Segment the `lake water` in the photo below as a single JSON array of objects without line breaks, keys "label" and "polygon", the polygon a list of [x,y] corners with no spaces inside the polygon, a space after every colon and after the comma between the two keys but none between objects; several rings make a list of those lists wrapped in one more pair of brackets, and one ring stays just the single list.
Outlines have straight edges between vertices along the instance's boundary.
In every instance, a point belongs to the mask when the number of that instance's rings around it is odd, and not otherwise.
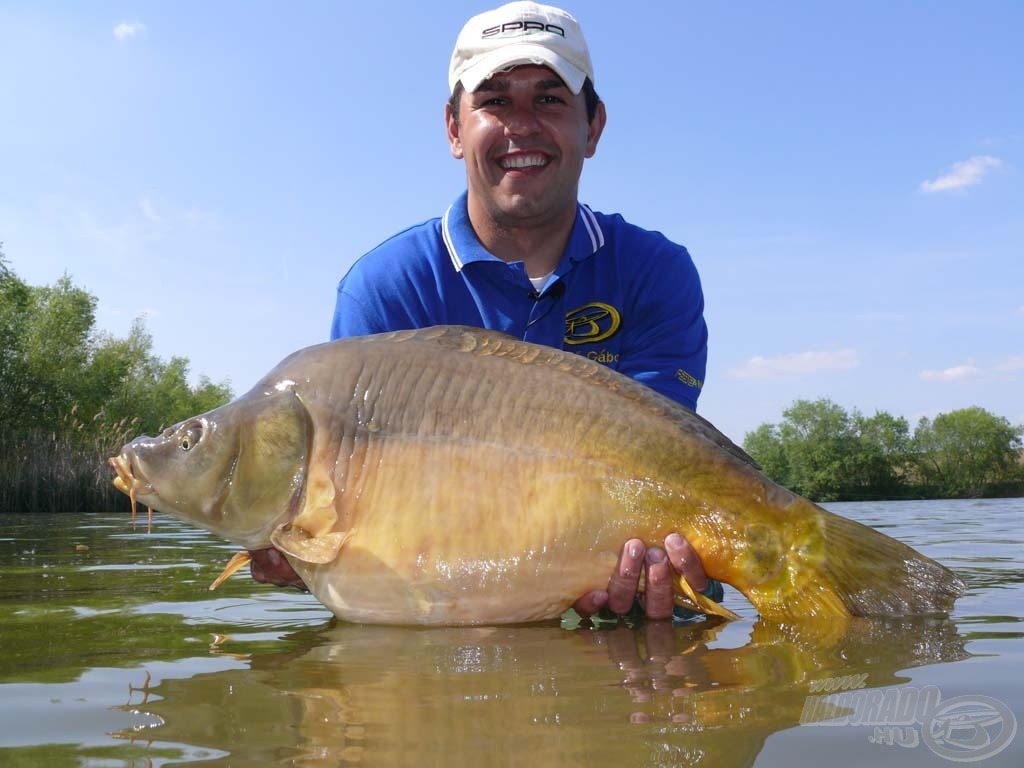
[{"label": "lake water", "polygon": [[254,583],[244,571],[212,594],[206,588],[234,550],[210,535],[158,514],[151,534],[120,516],[0,515],[0,766],[344,766],[520,765],[541,766],[950,766],[970,759],[987,766],[1024,766],[1024,499],[831,504],[832,510],[882,529],[957,570],[970,588],[950,618],[780,626],[759,622],[744,598],[730,591],[725,602],[743,621],[589,629],[555,624],[471,629],[407,629],[342,624],[307,595]]}]

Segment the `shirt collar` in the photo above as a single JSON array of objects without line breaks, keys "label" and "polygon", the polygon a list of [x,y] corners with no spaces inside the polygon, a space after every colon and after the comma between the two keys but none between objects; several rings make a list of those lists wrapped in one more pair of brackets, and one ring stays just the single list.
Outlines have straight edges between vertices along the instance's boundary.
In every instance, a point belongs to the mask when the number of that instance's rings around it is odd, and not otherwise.
[{"label": "shirt collar", "polygon": [[[501,261],[484,247],[477,238],[470,222],[468,212],[468,191],[464,193],[450,205],[442,218],[441,225],[442,238],[456,272],[460,272],[465,265],[477,261]],[[579,262],[592,255],[605,244],[605,238],[598,219],[589,207],[578,203],[576,218],[568,244],[556,273],[560,273],[567,259]]]}]

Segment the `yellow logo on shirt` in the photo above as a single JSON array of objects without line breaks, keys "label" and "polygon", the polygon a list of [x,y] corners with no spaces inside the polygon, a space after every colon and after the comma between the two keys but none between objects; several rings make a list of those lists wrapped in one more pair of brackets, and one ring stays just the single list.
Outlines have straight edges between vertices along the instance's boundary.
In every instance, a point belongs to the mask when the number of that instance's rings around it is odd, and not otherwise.
[{"label": "yellow logo on shirt", "polygon": [[621,317],[618,311],[610,305],[602,302],[592,302],[567,312],[564,342],[569,345],[576,345],[603,341],[616,333],[621,325]]},{"label": "yellow logo on shirt", "polygon": [[703,382],[693,376],[688,372],[682,369],[678,369],[675,374],[677,379],[681,382],[696,389],[702,389]]}]

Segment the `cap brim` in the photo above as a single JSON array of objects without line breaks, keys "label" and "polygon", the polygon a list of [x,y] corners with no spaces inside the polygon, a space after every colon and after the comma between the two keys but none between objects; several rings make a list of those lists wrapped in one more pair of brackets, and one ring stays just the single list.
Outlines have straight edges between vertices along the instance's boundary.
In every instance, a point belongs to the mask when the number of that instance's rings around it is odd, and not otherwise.
[{"label": "cap brim", "polygon": [[552,70],[562,79],[573,94],[579,94],[587,76],[583,70],[577,67],[564,57],[543,46],[523,43],[515,45],[506,45],[488,54],[478,57],[472,66],[466,68],[450,81],[450,89],[454,91],[455,84],[460,80],[467,91],[473,92],[485,81],[497,73],[515,66],[532,64],[546,66]]}]

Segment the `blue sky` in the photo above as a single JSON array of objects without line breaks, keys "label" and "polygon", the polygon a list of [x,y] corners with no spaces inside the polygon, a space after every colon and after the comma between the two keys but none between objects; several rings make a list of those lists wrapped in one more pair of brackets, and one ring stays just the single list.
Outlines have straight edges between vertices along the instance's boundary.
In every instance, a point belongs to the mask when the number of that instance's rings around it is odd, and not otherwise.
[{"label": "blue sky", "polygon": [[[615,212],[688,246],[702,275],[711,337],[708,375],[699,410],[736,441],[798,399],[825,397],[869,415],[880,409],[911,420],[973,405],[1024,424],[1024,58],[1024,4],[1017,2],[703,3],[677,0],[628,4],[581,2],[565,5],[580,19],[591,46],[598,91],[608,106],[609,122],[597,154],[585,167],[580,198],[599,211]],[[65,273],[99,298],[99,327],[121,337],[144,315],[160,357],[188,356],[193,370],[244,391],[291,350],[327,339],[337,281],[358,256],[398,230],[441,213],[464,188],[464,168],[448,154],[442,119],[450,51],[461,23],[490,3],[184,2],[0,2],[0,240],[15,272],[33,285],[50,284]]]}]

